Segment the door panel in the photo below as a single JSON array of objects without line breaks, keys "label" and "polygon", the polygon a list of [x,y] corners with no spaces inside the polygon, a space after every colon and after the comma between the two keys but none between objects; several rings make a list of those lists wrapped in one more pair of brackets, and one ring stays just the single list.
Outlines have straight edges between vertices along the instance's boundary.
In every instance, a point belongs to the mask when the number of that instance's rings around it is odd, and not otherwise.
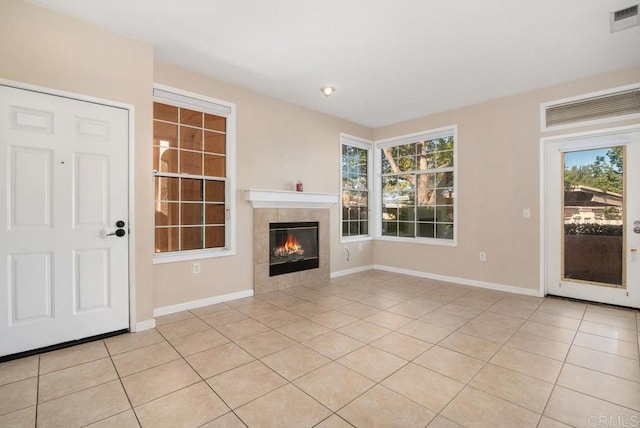
[{"label": "door panel", "polygon": [[0,348],[0,356],[24,351],[122,329],[129,328],[128,247],[128,232],[124,237],[105,236],[116,229],[115,223],[120,220],[128,222],[128,110],[0,85],[0,165],[8,165],[4,170],[0,169],[0,201],[6,202],[6,209],[0,209]]},{"label": "door panel", "polygon": [[107,217],[109,210],[109,177],[108,158],[105,156],[95,156],[84,154],[76,154],[74,164],[75,170],[74,179],[75,197],[74,201],[75,211],[75,227],[85,227],[106,226],[108,222]]},{"label": "door panel", "polygon": [[15,324],[27,320],[34,320],[40,318],[51,318],[52,312],[51,253],[42,253],[40,254],[33,254],[13,255],[9,256],[9,287],[11,298],[9,299],[11,306],[12,318],[11,322]]},{"label": "door panel", "polygon": [[75,251],[75,263],[74,288],[76,295],[76,304],[75,311],[78,312],[97,309],[104,309],[109,307],[109,283],[108,272],[109,260],[108,249],[94,249],[92,250],[83,250]]},{"label": "door panel", "polygon": [[547,292],[551,294],[625,306],[640,307],[640,265],[636,256],[640,241],[640,234],[634,232],[634,221],[640,221],[640,204],[637,197],[640,191],[640,131],[626,131],[608,131],[596,136],[566,138],[548,143],[545,147],[545,234],[546,238],[545,259],[545,279]]},{"label": "door panel", "polygon": [[37,226],[49,228],[51,224],[51,199],[52,175],[51,171],[52,155],[51,150],[20,148],[10,148],[10,162],[8,170],[9,185],[8,187],[10,194],[9,198],[10,228],[29,227]]}]

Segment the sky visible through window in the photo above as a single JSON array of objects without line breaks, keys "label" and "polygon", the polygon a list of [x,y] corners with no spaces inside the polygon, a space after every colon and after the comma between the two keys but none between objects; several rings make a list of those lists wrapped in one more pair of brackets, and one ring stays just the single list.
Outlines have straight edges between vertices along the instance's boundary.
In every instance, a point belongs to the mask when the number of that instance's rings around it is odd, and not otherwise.
[{"label": "sky visible through window", "polygon": [[565,153],[565,168],[571,169],[574,166],[578,167],[582,165],[587,165],[591,164],[595,162],[597,156],[604,156],[606,160],[608,148],[602,149],[584,150],[573,152],[569,152]]}]

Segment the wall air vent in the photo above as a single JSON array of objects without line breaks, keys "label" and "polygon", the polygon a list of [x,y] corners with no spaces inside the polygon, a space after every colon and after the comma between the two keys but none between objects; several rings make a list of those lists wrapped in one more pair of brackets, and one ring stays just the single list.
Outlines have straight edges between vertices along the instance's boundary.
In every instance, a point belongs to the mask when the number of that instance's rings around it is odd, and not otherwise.
[{"label": "wall air vent", "polygon": [[543,104],[543,130],[581,126],[585,125],[640,117],[640,84],[636,84],[607,91],[564,100],[560,100]]},{"label": "wall air vent", "polygon": [[635,26],[640,25],[640,17],[638,9],[638,4],[616,11],[610,12],[610,32],[612,33],[626,29]]}]

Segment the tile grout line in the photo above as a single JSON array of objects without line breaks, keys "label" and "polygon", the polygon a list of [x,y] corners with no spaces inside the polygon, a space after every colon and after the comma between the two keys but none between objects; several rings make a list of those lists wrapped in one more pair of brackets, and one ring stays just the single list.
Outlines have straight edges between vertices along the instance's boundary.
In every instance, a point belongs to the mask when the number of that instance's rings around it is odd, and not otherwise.
[{"label": "tile grout line", "polygon": [[[104,345],[107,351],[110,360],[122,389],[129,404],[131,410],[140,428],[142,425],[140,421],[137,413],[135,410],[128,393],[123,383],[122,378],[113,360],[113,357],[108,347],[104,341]],[[125,412],[120,412],[123,413]],[[114,416],[116,415],[111,415]]]},{"label": "tile grout line", "polygon": [[39,390],[40,376],[40,372],[41,356],[39,353],[37,356],[38,360],[37,371],[36,391],[35,416],[35,425],[37,428],[38,424],[38,419],[40,406],[39,401]]},{"label": "tile grout line", "polygon": [[[562,362],[562,365],[554,382],[551,392],[547,398],[545,405],[541,414],[542,416],[549,417],[549,416],[544,415],[551,400],[551,397],[556,389],[557,387],[563,387],[558,385],[558,381],[563,371],[566,364],[567,364],[567,360],[576,337],[578,333],[584,319],[584,315],[589,305],[585,305],[580,322],[574,334],[568,349]],[[556,419],[550,418],[554,420]]]}]

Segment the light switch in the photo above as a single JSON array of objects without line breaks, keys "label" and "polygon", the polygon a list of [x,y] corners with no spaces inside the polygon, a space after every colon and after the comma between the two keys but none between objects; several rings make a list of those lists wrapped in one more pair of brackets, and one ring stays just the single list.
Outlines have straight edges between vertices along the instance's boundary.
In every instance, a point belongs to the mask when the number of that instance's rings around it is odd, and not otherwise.
[{"label": "light switch", "polygon": [[524,208],[523,211],[523,218],[526,219],[530,219],[531,217],[531,210],[528,208]]}]

